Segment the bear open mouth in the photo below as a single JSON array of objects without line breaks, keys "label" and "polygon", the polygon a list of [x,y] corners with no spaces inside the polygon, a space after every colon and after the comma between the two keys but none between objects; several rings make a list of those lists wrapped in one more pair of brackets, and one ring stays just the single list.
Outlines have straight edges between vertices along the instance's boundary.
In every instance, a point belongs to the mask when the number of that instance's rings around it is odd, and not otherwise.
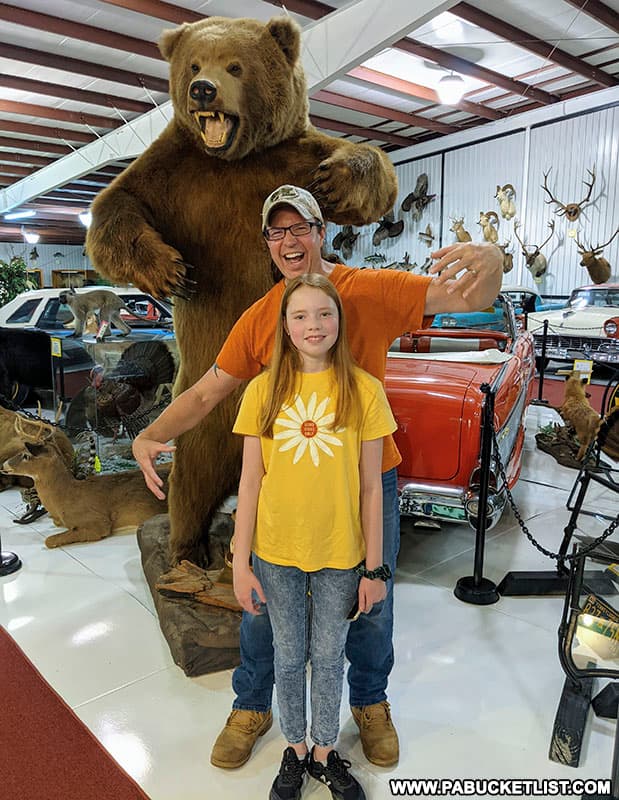
[{"label": "bear open mouth", "polygon": [[232,143],[238,126],[239,118],[220,111],[204,111],[201,110],[192,112],[199,126],[202,138],[207,148],[214,150],[221,150],[228,149]]}]

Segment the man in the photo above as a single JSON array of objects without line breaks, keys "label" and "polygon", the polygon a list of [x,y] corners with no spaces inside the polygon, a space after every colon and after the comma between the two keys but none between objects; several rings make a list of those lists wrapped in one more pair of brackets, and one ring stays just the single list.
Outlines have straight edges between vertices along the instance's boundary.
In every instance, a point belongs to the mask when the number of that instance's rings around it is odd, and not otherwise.
[{"label": "man", "polygon": [[[405,331],[423,327],[423,318],[437,313],[474,311],[491,305],[501,287],[503,258],[497,247],[470,243],[446,247],[434,254],[439,260],[430,269],[435,278],[388,270],[360,270],[326,262],[320,254],[326,231],[319,205],[310,193],[295,186],[282,186],[271,193],[263,205],[262,229],[273,263],[285,278],[244,313],[230,333],[211,369],[192,387],[183,393],[135,440],[133,450],[149,488],[162,499],[161,480],[153,469],[158,454],[174,449],[164,444],[194,426],[242,382],[255,376],[269,363],[281,298],[286,281],[305,273],[323,273],[338,289],[345,310],[351,350],[359,365],[383,382],[389,344]],[[393,665],[393,580],[389,580],[386,599],[351,624],[346,645],[351,712],[359,730],[365,757],[378,766],[393,766],[399,759],[399,744],[386,695],[387,681]],[[237,696],[231,713],[212,750],[211,763],[222,768],[237,768],[248,761],[257,738],[267,732],[272,725],[273,653],[269,613],[256,616],[244,612],[240,632],[241,664],[234,672],[233,687]],[[385,440],[383,460],[383,534],[384,560],[394,573],[400,538],[396,466],[401,460],[391,436]]]}]

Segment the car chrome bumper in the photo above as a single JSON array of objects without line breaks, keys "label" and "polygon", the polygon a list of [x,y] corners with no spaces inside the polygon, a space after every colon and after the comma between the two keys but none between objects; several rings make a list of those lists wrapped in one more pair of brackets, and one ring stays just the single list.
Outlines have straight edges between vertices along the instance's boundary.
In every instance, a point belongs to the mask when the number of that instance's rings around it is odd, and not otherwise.
[{"label": "car chrome bumper", "polygon": [[[400,488],[399,493],[400,513],[405,516],[415,516],[429,518],[448,522],[467,523],[476,530],[479,498],[477,490],[467,490],[445,487],[438,489],[434,486],[413,483],[409,483]],[[491,529],[499,520],[505,505],[505,495],[489,491],[487,506],[486,530]]]}]

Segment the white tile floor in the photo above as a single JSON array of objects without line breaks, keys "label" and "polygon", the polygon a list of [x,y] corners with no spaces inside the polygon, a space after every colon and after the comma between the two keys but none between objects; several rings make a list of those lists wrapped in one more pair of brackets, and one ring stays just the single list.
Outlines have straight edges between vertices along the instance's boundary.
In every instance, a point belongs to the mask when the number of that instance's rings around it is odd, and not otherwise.
[{"label": "white tile floor", "polygon": [[[0,620],[48,680],[126,770],[138,781],[152,800],[193,800],[266,797],[279,763],[283,742],[276,724],[258,744],[253,758],[244,768],[228,773],[209,764],[210,749],[231,705],[230,671],[189,680],[174,664],[160,629],[143,575],[135,535],[116,536],[104,541],[47,551],[42,541],[54,528],[47,516],[26,527],[10,521],[24,510],[17,490],[0,493],[0,519],[3,551],[15,551],[24,563],[21,571],[0,579]],[[556,633],[563,601],[557,598],[501,598],[496,605],[481,607],[460,603],[452,593],[457,578],[472,574],[474,535],[468,528],[445,525],[441,531],[414,528],[404,520],[396,590],[396,662],[390,685],[390,697],[401,740],[401,762],[392,772],[366,763],[344,697],[340,749],[352,762],[370,800],[391,797],[389,777],[470,778],[607,778],[610,772],[615,724],[590,715],[580,768],[574,769],[551,762],[547,756],[554,717],[564,678],[557,658]],[[548,548],[556,551],[568,516],[564,503],[576,473],[557,465],[551,457],[535,449],[533,434],[555,412],[531,407],[523,472],[514,494],[530,530]],[[484,574],[497,583],[508,570],[553,568],[521,534],[511,513],[507,513],[487,538]],[[594,505],[617,513],[616,498],[597,491]],[[328,799],[329,790],[311,781],[303,797]],[[583,528],[599,533],[603,528],[594,520],[584,518]]]}]

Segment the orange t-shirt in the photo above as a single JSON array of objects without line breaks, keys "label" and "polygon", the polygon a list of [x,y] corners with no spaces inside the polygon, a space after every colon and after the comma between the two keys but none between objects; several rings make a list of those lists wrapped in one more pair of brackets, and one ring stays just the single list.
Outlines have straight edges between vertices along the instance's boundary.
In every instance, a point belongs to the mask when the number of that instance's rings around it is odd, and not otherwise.
[{"label": "orange t-shirt", "polygon": [[[345,312],[348,338],[352,354],[359,366],[384,383],[387,351],[394,340],[405,332],[423,327],[426,294],[431,278],[401,271],[352,268],[337,264],[328,277],[338,290]],[[216,359],[217,366],[233,376],[244,380],[256,377],[270,362],[281,301],[284,290],[284,281],[280,281],[265,295],[246,310],[233,327]],[[387,472],[402,460],[390,435],[385,438],[382,469]]]}]

